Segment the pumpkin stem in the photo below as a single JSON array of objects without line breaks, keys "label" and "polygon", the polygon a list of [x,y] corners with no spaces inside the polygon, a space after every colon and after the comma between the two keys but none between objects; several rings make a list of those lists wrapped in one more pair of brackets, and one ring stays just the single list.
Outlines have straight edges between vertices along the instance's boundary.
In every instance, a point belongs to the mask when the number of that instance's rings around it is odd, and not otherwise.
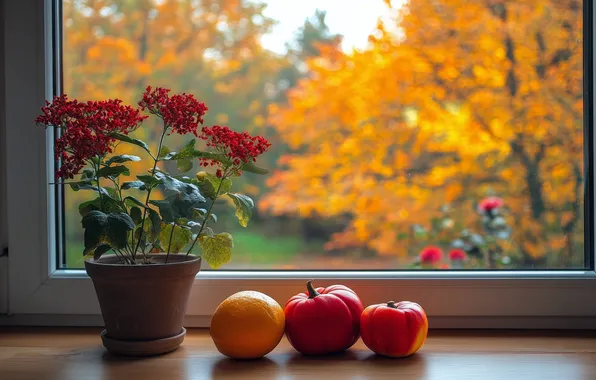
[{"label": "pumpkin stem", "polygon": [[307,288],[309,295],[309,299],[312,299],[319,295],[320,295],[315,289],[312,284],[313,280],[309,280],[307,283]]},{"label": "pumpkin stem", "polygon": [[397,308],[397,307],[394,301],[390,301],[388,302],[387,303],[387,307],[393,308]]}]

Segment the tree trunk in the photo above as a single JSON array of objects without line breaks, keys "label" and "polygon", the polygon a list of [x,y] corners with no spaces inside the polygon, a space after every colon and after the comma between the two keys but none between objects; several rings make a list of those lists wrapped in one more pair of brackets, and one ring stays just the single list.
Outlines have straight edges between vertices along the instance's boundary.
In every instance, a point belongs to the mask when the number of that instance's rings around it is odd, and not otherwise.
[{"label": "tree trunk", "polygon": [[562,265],[567,268],[571,267],[573,263],[574,250],[573,237],[573,233],[580,218],[580,213],[581,195],[583,179],[582,172],[578,164],[574,164],[573,168],[575,183],[574,190],[575,196],[572,205],[573,216],[571,220],[563,226],[563,231],[566,236],[566,250]]}]

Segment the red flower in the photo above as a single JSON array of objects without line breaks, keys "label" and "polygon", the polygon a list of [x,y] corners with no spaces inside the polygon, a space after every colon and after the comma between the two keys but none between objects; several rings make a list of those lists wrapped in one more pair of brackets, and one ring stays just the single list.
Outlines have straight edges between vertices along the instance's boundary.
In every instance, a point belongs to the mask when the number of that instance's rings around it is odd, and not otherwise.
[{"label": "red flower", "polygon": [[504,200],[498,197],[488,197],[486,198],[485,198],[481,201],[480,202],[478,206],[478,211],[481,213],[487,213],[495,209],[500,208],[504,206]]},{"label": "red flower", "polygon": [[55,158],[61,160],[61,166],[56,172],[57,178],[73,178],[85,165],[93,157],[101,157],[112,152],[112,146],[116,140],[109,135],[114,132],[127,134],[135,129],[147,117],[140,115],[139,111],[129,106],[121,105],[122,101],[117,99],[102,101],[90,101],[86,103],[82,103],[75,100],[69,101],[66,94],[54,98],[52,103],[47,102],[42,109],[42,114],[35,119],[38,124],[46,127],[54,126],[62,129],[62,133],[55,143]]},{"label": "red flower", "polygon": [[[225,156],[231,161],[231,166],[234,166],[235,174],[240,174],[239,169],[243,163],[254,162],[256,158],[266,151],[271,145],[264,137],[258,136],[251,136],[246,132],[240,133],[232,130],[225,126],[220,126],[216,125],[211,127],[203,127],[200,138],[206,141],[207,146],[213,148],[219,153]],[[199,158],[200,161],[203,166],[222,164],[219,161],[206,158]],[[218,176],[224,176],[224,172],[218,170]],[[223,165],[224,169],[228,169],[230,165]]]},{"label": "red flower", "polygon": [[198,125],[204,122],[203,117],[208,109],[206,105],[196,100],[193,95],[183,93],[169,96],[170,90],[158,87],[152,90],[151,86],[148,86],[143,96],[142,100],[138,102],[140,108],[158,116],[164,121],[166,128],[171,128],[175,132],[182,135],[190,132],[197,136]]},{"label": "red flower", "polygon": [[443,269],[443,270],[447,269],[451,269],[450,268],[448,264],[441,264],[439,268],[439,269]]},{"label": "red flower", "polygon": [[454,249],[449,252],[449,259],[452,261],[461,261],[465,260],[467,256],[465,252],[461,249]]},{"label": "red flower", "polygon": [[443,254],[442,250],[438,247],[434,246],[428,246],[423,249],[420,253],[419,258],[420,256],[420,261],[425,264],[435,264],[442,260]]}]

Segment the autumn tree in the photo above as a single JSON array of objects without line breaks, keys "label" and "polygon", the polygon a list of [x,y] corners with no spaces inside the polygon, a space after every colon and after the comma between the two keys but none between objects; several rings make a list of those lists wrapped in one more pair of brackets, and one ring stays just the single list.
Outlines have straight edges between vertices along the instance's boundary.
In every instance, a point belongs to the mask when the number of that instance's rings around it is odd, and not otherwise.
[{"label": "autumn tree", "polygon": [[272,107],[271,122],[293,152],[280,158],[281,169],[270,178],[271,191],[261,206],[274,213],[325,218],[348,214],[351,224],[328,243],[328,248],[367,247],[381,255],[408,254],[408,247],[402,239],[417,225],[425,226],[448,203],[459,226],[471,227],[478,223],[474,203],[485,196],[496,194],[505,200],[513,233],[506,248],[522,267],[583,265],[582,185],[583,181],[582,17],[580,1],[530,0],[416,0],[394,10],[396,15],[390,23],[379,23],[367,49],[346,55],[336,46],[325,46],[320,57],[307,60],[309,76],[290,91],[288,103]]}]

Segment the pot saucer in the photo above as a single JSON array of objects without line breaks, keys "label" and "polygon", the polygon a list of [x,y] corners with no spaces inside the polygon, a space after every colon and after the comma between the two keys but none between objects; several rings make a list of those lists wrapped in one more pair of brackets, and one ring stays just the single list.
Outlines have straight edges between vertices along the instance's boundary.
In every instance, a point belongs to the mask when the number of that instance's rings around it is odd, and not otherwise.
[{"label": "pot saucer", "polygon": [[107,336],[107,331],[103,330],[101,333],[101,338],[104,346],[110,353],[119,355],[130,356],[151,356],[163,354],[173,351],[178,348],[183,341],[187,330],[183,327],[180,334],[170,337],[160,339],[145,341],[139,341],[117,340]]}]

